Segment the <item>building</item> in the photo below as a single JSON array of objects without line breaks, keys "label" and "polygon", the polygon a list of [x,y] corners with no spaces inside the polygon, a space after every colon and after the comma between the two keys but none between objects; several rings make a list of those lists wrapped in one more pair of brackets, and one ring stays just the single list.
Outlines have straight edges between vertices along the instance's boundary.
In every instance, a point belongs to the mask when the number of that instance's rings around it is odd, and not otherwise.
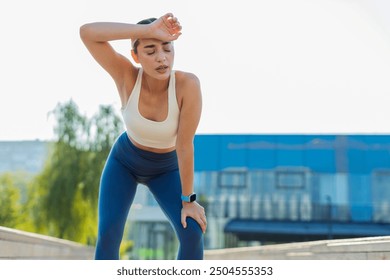
[{"label": "building", "polygon": [[[368,236],[390,235],[390,135],[197,135],[195,139],[195,189],[206,208],[208,219],[208,230],[205,236],[205,247],[211,249],[257,244]],[[168,233],[160,233],[161,244],[154,243],[156,249],[171,241],[173,234],[162,214],[156,222],[166,227]],[[138,204],[158,208],[145,190],[144,199]],[[134,228],[142,227],[142,219],[134,219]],[[142,232],[144,237],[149,234],[147,230]],[[138,239],[133,234],[132,239]]]},{"label": "building", "polygon": [[35,141],[0,141],[0,174],[6,172],[24,171],[32,174],[36,174],[40,172],[43,168],[48,152],[49,143],[47,142],[37,140]]}]

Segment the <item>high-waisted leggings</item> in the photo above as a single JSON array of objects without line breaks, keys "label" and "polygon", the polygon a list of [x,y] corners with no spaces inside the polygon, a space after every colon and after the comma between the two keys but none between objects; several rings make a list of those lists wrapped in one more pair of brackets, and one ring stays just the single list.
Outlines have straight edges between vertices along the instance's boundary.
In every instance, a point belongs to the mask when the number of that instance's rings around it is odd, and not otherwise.
[{"label": "high-waisted leggings", "polygon": [[95,255],[95,259],[119,259],[119,249],[122,239],[125,225],[130,207],[133,201],[138,183],[146,185],[153,195],[172,225],[179,240],[179,247],[177,259],[203,259],[203,234],[199,224],[193,219],[187,216],[187,227],[183,228],[181,221],[181,211],[182,207],[181,196],[181,184],[176,151],[165,153],[154,153],[137,148],[129,139],[125,131],[116,141],[111,150],[102,173],[99,192],[98,219],[98,235]]}]

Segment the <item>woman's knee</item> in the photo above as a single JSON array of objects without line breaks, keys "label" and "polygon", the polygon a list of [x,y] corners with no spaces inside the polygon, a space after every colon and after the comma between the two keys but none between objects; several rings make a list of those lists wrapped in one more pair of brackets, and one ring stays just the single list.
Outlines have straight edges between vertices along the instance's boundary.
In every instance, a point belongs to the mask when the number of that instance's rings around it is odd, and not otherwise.
[{"label": "woman's knee", "polygon": [[194,242],[199,241],[203,239],[203,233],[200,226],[195,220],[191,218],[187,218],[187,227],[185,228],[183,228],[180,238],[180,240],[187,242]]}]

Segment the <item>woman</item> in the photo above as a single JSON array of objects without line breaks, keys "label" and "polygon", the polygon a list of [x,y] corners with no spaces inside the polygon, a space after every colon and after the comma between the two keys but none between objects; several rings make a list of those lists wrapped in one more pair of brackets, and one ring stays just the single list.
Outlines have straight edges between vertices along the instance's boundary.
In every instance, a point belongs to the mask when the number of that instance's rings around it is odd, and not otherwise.
[{"label": "woman", "polygon": [[[121,109],[126,129],[113,146],[102,174],[99,195],[99,217],[98,236],[95,255],[95,259],[119,259],[119,249],[128,212],[133,201],[138,183],[147,185],[174,228],[180,244],[177,259],[203,259],[203,237],[207,224],[204,208],[197,203],[193,188],[194,162],[193,139],[201,116],[201,91],[199,81],[195,75],[180,71],[173,71],[174,53],[173,41],[181,36],[181,24],[170,12],[157,19],[148,19],[135,24],[101,22],[86,24],[80,28],[80,35],[85,45],[94,58],[111,76],[115,82],[122,104]],[[121,39],[130,39],[132,43],[131,54],[135,62],[142,67],[136,67],[124,56],[116,52],[108,42]]]}]

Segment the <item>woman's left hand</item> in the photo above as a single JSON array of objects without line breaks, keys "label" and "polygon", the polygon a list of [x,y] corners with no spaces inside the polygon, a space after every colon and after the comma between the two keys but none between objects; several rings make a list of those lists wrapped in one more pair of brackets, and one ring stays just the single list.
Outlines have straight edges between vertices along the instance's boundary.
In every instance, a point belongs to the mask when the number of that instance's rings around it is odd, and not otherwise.
[{"label": "woman's left hand", "polygon": [[168,13],[163,16],[159,18],[155,21],[146,27],[150,28],[149,29],[149,32],[148,37],[158,39],[164,41],[171,41],[175,40],[182,34],[181,31],[182,28],[179,21],[178,20],[172,13]]},{"label": "woman's left hand", "polygon": [[190,217],[197,221],[201,228],[203,233],[205,233],[207,226],[207,222],[204,208],[195,201],[196,202],[182,202],[183,206],[181,213],[181,223],[185,229],[187,225],[186,220],[187,217]]}]

